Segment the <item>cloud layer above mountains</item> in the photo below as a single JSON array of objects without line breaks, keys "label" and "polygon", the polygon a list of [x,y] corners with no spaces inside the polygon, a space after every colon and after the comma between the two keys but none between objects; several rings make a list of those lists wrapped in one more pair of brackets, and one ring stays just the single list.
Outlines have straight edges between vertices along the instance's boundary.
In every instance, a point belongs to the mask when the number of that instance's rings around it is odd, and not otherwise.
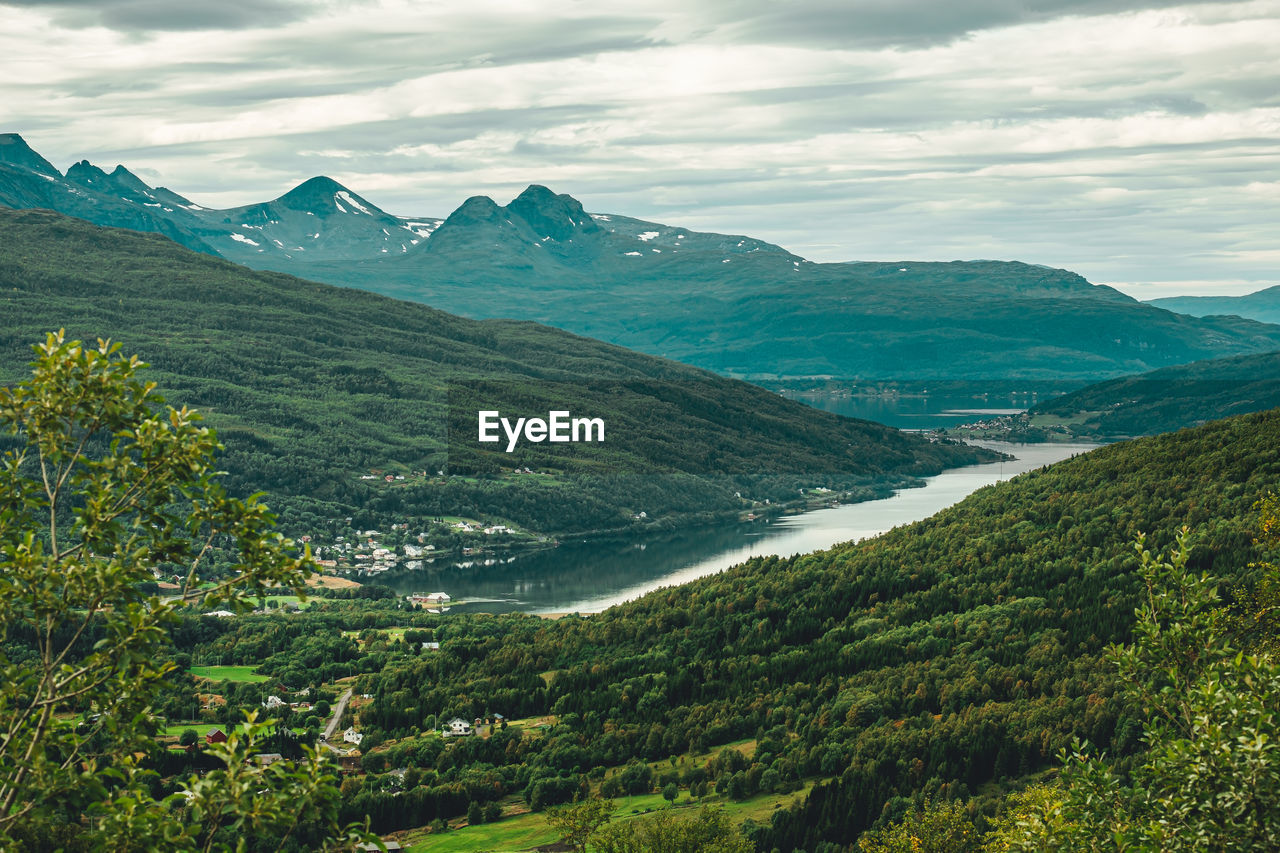
[{"label": "cloud layer above mountains", "polygon": [[587,208],[769,239],[814,260],[1012,258],[1069,268],[1143,296],[1183,292],[1245,292],[1280,280],[1280,30],[1280,0],[1186,4],[1108,0],[813,0],[809,2],[495,2],[230,0],[201,6],[156,0],[0,2],[0,72],[5,131],[17,131],[61,169],[83,157],[108,168],[119,162],[206,205],[228,206],[273,198],[312,174],[329,174],[394,213],[444,216],[470,194],[491,194],[502,204],[532,181],[575,195]]}]

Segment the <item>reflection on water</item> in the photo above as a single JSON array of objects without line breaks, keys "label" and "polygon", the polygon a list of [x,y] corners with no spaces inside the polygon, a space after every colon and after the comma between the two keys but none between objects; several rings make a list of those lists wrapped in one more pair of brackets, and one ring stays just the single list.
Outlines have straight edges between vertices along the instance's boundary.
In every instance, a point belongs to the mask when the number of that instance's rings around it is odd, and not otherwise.
[{"label": "reflection on water", "polygon": [[1019,445],[987,441],[984,445],[1013,454],[1016,460],[950,470],[927,480],[925,487],[902,490],[890,498],[829,508],[767,522],[735,524],[620,541],[566,542],[557,548],[488,560],[468,560],[466,565],[431,565],[419,571],[386,572],[373,580],[405,594],[441,590],[464,603],[453,608],[489,612],[595,612],[663,586],[678,584],[722,570],[756,555],[807,553],[842,542],[876,535],[901,524],[923,519],[956,502],[981,487],[1092,449],[1092,444],[1053,444]]}]

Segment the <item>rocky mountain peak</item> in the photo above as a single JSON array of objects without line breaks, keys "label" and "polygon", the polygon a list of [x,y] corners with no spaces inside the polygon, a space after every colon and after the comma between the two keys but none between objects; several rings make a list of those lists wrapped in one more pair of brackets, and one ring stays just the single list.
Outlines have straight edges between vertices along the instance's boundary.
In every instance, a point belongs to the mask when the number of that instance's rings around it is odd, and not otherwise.
[{"label": "rocky mountain peak", "polygon": [[544,186],[534,184],[530,186],[508,205],[507,210],[523,219],[537,234],[561,241],[569,239],[576,233],[589,233],[602,230],[586,212],[580,202],[566,194],[557,195]]},{"label": "rocky mountain peak", "polygon": [[62,177],[55,167],[33,150],[18,133],[2,133],[0,137],[0,163],[4,163],[23,167],[50,177]]}]

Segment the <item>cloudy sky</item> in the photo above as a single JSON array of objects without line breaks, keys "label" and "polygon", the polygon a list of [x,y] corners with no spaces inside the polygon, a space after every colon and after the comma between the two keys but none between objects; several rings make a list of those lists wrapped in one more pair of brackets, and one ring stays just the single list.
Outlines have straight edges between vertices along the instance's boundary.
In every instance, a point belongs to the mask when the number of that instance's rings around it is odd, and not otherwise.
[{"label": "cloudy sky", "polygon": [[1280,281],[1280,0],[1183,4],[1153,0],[645,0],[466,0],[226,0],[197,4],[167,0],[0,0],[0,131],[15,131],[62,170],[80,158],[108,168],[120,163],[205,205],[226,207],[273,198],[311,175],[329,174],[392,213],[445,216],[468,196],[487,193],[503,204],[534,181],[581,199],[588,209],[767,239],[814,260],[1017,259],[1069,268],[1142,297],[1180,293],[1244,293]]}]

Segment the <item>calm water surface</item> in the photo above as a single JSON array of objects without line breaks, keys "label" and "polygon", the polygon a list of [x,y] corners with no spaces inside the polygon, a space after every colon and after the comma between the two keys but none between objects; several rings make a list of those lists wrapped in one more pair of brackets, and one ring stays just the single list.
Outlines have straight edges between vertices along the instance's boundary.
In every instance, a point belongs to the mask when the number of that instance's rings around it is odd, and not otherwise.
[{"label": "calm water surface", "polygon": [[812,406],[842,415],[870,420],[907,430],[929,430],[942,427],[952,427],[993,416],[1021,413],[1042,398],[1033,393],[990,394],[958,396],[933,394],[926,396],[861,396],[819,395],[793,396],[793,398]]},{"label": "calm water surface", "polygon": [[443,591],[466,603],[452,610],[593,613],[656,589],[716,573],[756,555],[793,555],[827,548],[839,543],[877,535],[896,526],[924,519],[985,486],[1095,448],[1090,444],[1051,444],[1017,445],[985,441],[984,445],[1013,454],[1016,460],[950,470],[927,480],[923,488],[905,489],[888,498],[818,510],[771,521],[737,524],[613,542],[566,542],[554,549],[506,556],[473,559],[459,564],[434,564],[423,570],[387,572],[373,580],[403,593]]}]

